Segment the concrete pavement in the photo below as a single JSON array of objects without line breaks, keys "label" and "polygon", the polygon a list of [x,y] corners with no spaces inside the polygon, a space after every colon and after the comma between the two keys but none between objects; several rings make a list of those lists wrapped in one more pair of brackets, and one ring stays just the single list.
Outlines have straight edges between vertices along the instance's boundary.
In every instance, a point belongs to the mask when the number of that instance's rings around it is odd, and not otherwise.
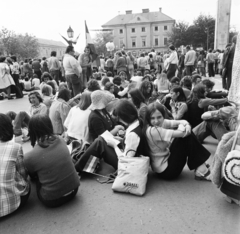
[{"label": "concrete pavement", "polygon": [[[224,196],[211,182],[200,182],[194,180],[194,173],[189,171],[186,166],[181,176],[176,180],[171,182],[160,180],[151,171],[149,175],[146,194],[142,197],[126,194],[114,193],[111,189],[111,184],[99,184],[96,180],[97,177],[92,175],[84,175],[81,180],[81,186],[75,199],[69,203],[61,207],[52,209],[45,207],[38,201],[35,190],[35,185],[32,183],[32,190],[29,201],[23,209],[8,217],[0,219],[0,233],[18,234],[22,233],[27,234],[57,234],[61,233],[72,234],[78,233],[85,234],[103,234],[107,233],[112,234],[124,233],[127,234],[144,233],[157,234],[161,233],[172,234],[178,233],[189,234],[195,233],[204,234],[240,234],[240,207],[228,203],[224,200]],[[17,112],[21,110],[28,110],[29,106],[28,98],[26,96],[22,99],[5,101],[0,101],[0,112],[4,113],[9,110],[13,110]],[[213,155],[218,142],[208,137],[205,142],[205,146]],[[25,153],[31,149],[29,142],[22,145]],[[111,170],[109,169],[104,166],[105,170]]]}]

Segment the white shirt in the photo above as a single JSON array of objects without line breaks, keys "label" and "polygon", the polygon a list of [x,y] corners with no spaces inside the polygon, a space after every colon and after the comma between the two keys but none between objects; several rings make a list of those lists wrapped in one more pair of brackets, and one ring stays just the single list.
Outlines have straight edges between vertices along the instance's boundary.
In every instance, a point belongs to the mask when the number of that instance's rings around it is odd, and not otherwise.
[{"label": "white shirt", "polygon": [[139,88],[142,82],[143,77],[141,76],[135,76],[131,78],[131,79],[132,82],[136,82],[136,87],[134,88]]},{"label": "white shirt", "polygon": [[82,73],[82,69],[80,65],[76,59],[72,56],[69,54],[65,54],[63,60],[63,66],[65,70],[65,74],[68,75],[76,74],[79,78],[81,71]]},{"label": "white shirt", "polygon": [[85,142],[86,141],[90,143],[92,143],[92,140],[89,135],[88,121],[91,110],[82,110],[78,107],[76,106],[72,108],[71,109],[64,123],[64,125],[67,129],[67,132],[68,136],[73,137],[79,140],[81,139]]},{"label": "white shirt", "polygon": [[177,52],[176,51],[172,51],[169,58],[169,63],[172,64],[178,64],[178,59]]},{"label": "white shirt", "polygon": [[40,87],[40,80],[37,78],[33,78],[32,81],[32,85],[35,87]]}]

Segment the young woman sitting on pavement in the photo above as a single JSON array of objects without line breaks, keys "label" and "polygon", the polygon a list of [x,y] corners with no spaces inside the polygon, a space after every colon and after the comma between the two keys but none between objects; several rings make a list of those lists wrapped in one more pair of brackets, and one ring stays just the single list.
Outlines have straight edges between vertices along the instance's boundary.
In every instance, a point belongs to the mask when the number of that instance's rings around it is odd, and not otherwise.
[{"label": "young woman sitting on pavement", "polygon": [[87,108],[91,105],[91,93],[89,92],[84,92],[81,97],[80,101],[77,106],[71,108],[71,109],[64,123],[65,128],[66,126],[67,132],[68,142],[74,140],[83,140],[83,142],[93,143],[92,142],[92,140],[89,134],[89,129],[88,124],[89,116],[91,112],[92,111]]},{"label": "young woman sitting on pavement", "polygon": [[[32,91],[34,92],[29,93],[28,98],[29,96],[29,101],[31,105],[30,109],[29,114],[27,112],[23,111],[20,111],[17,115],[15,112],[11,111],[6,114],[7,115],[13,120],[13,124],[14,134],[15,136],[19,136],[23,134],[22,129],[24,128],[28,128],[28,124],[31,116],[33,116],[39,114],[44,115],[48,115],[48,110],[47,106],[43,103],[43,100],[41,96],[37,91]],[[30,137],[24,136],[23,139],[23,141],[27,141],[29,138]]]},{"label": "young woman sitting on pavement", "polygon": [[145,122],[145,133],[148,144],[149,155],[151,159],[151,164],[152,170],[158,174],[160,178],[169,180],[177,178],[181,173],[186,163],[186,161],[190,170],[195,170],[195,180],[209,180],[210,172],[205,163],[208,158],[209,158],[210,154],[199,142],[196,137],[191,131],[191,127],[187,121],[183,120],[169,120],[165,119],[165,115],[164,108],[158,103],[156,102],[149,105],[146,113]]},{"label": "young woman sitting on pavement", "polygon": [[118,165],[118,156],[133,157],[142,154],[142,150],[143,144],[140,144],[140,140],[142,136],[142,130],[140,122],[139,122],[137,109],[135,108],[133,104],[126,100],[119,100],[117,105],[114,111],[114,115],[117,116],[119,122],[125,126],[126,126],[126,130],[125,139],[123,145],[123,150],[121,150],[115,142],[111,140],[106,141],[100,136],[95,140],[77,162],[75,165],[76,170],[81,173],[83,170],[91,155],[101,159],[102,157],[106,163],[110,164],[113,168],[117,169]]},{"label": "young woman sitting on pavement", "polygon": [[197,84],[193,89],[190,97],[187,103],[188,105],[188,120],[191,125],[192,129],[193,128],[200,124],[202,121],[201,117],[204,112],[207,111],[207,107],[210,105],[215,106],[222,105],[228,102],[228,99],[226,98],[218,99],[214,99],[206,98],[206,93],[205,86],[201,84]]},{"label": "young woman sitting on pavement", "polygon": [[22,146],[12,140],[13,136],[13,127],[10,118],[6,115],[0,113],[0,217],[2,217],[10,214],[22,207],[27,201],[30,194],[30,183],[28,179],[28,174],[23,164],[23,153]]},{"label": "young woman sitting on pavement", "polygon": [[172,115],[175,120],[186,119],[187,121],[187,114],[188,108],[186,102],[186,97],[181,86],[176,87],[172,88],[171,91],[171,99],[170,103]]},{"label": "young woman sitting on pavement", "polygon": [[91,111],[88,122],[89,131],[91,139],[94,140],[103,133],[107,130],[108,131],[112,133],[112,135],[116,135],[117,134],[119,130],[123,129],[124,128],[120,125],[114,125],[114,122],[110,115],[107,111],[106,108],[109,103],[113,100],[113,98],[111,94],[102,90],[97,90],[91,93],[91,99],[92,103],[90,107],[89,108]]},{"label": "young woman sitting on pavement", "polygon": [[74,168],[69,151],[66,144],[63,139],[59,136],[54,135],[53,128],[50,118],[45,115],[35,115],[30,119],[29,126],[29,135],[33,149],[24,156],[24,164],[31,177],[36,179],[36,185],[38,198],[43,204],[49,207],[57,207],[69,201],[74,198],[78,190],[79,184],[80,186],[79,178]]}]

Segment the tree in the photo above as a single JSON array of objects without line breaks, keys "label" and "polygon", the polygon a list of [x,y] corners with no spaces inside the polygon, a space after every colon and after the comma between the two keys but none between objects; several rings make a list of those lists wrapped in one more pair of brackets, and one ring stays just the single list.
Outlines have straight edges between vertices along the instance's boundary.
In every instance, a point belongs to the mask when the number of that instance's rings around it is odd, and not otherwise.
[{"label": "tree", "polygon": [[0,52],[1,54],[10,55],[16,55],[17,57],[26,58],[33,58],[37,56],[38,54],[39,49],[39,45],[37,40],[35,37],[28,34],[23,35],[21,34],[17,34],[13,31],[11,31],[5,28],[3,28],[0,32]]},{"label": "tree", "polygon": [[106,43],[111,42],[113,41],[113,37],[112,32],[99,32],[101,33],[97,33],[95,39],[94,37],[94,42],[97,54],[99,55],[104,54],[105,56],[108,52],[106,47]]},{"label": "tree", "polygon": [[212,16],[208,15],[208,16],[200,14],[194,21],[192,25],[188,25],[188,23],[182,22],[176,23],[176,24],[172,29],[172,30],[169,34],[169,42],[173,43],[177,48],[181,45],[191,45],[195,47],[202,47],[205,49],[212,47],[213,49],[214,41],[215,24],[215,20]]},{"label": "tree", "polygon": [[180,47],[182,45],[186,45],[186,42],[187,44],[189,39],[188,36],[188,30],[189,26],[188,23],[182,22],[178,22],[180,23],[176,23],[172,29],[172,31],[168,34],[169,38],[169,43],[173,44],[177,47]]}]

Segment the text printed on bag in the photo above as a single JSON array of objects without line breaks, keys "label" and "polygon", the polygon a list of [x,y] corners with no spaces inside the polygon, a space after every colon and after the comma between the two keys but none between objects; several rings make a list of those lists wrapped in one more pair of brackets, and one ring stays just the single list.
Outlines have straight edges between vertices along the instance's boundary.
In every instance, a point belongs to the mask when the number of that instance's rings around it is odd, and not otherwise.
[{"label": "text printed on bag", "polygon": [[129,187],[130,189],[134,188],[138,188],[138,184],[135,183],[125,182],[122,184],[126,187]]}]

